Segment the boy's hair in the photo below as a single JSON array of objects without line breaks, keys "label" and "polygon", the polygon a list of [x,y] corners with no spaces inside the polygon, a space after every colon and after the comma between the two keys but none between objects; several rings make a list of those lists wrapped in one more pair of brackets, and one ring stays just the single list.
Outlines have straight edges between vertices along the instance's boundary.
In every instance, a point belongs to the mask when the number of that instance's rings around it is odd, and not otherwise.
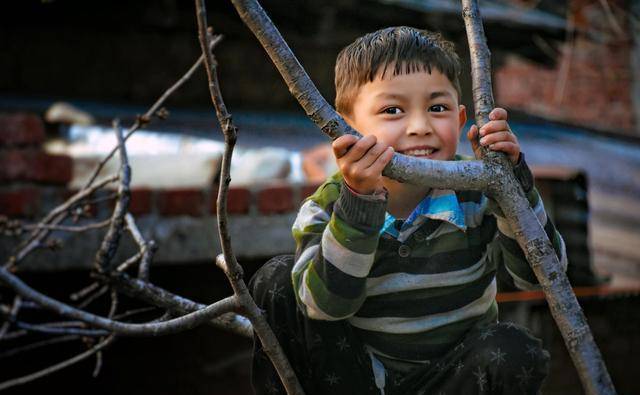
[{"label": "boy's hair", "polygon": [[336,110],[345,115],[350,115],[353,102],[360,86],[373,81],[380,71],[383,79],[388,68],[393,65],[393,75],[406,74],[418,71],[427,71],[431,73],[432,68],[436,68],[448,78],[457,92],[459,99],[461,95],[459,79],[460,69],[460,62],[453,43],[443,38],[441,34],[404,26],[387,28],[370,33],[357,39],[352,43],[344,48],[338,55],[335,68],[335,77],[336,97],[335,102]]}]

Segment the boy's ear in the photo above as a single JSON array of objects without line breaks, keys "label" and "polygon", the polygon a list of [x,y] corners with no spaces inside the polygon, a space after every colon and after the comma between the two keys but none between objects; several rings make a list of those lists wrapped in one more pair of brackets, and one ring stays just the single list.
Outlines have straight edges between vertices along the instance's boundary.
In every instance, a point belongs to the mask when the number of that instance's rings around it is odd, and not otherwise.
[{"label": "boy's ear", "polygon": [[463,130],[462,129],[466,122],[467,121],[466,108],[464,105],[459,105],[459,130]]}]

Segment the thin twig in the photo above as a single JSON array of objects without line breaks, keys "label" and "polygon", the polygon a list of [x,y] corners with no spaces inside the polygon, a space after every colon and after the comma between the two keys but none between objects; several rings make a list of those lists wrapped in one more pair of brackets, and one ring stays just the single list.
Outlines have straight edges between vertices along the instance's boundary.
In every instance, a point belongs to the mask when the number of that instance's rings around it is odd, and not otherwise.
[{"label": "thin twig", "polygon": [[25,384],[65,368],[85,359],[108,346],[113,341],[114,337],[111,336],[106,339],[89,350],[86,351],[67,360],[33,373],[17,378],[0,383],[0,391],[19,385]]},{"label": "thin twig", "polygon": [[[193,64],[185,74],[162,94],[156,101],[147,111],[146,113],[136,119],[135,123],[126,131],[124,138],[125,141],[138,130],[146,126],[150,121],[152,117],[170,96],[182,86],[185,82],[189,80],[198,68],[202,65],[204,60],[203,56],[200,56],[197,61]],[[101,162],[94,171],[92,175],[83,188],[90,187],[106,164],[117,151],[117,147],[114,147],[110,152]],[[211,44],[214,46],[217,45],[221,38]]]},{"label": "thin twig", "polygon": [[[230,282],[239,303],[251,321],[255,331],[263,346],[265,352],[271,360],[288,394],[304,394],[302,387],[282,349],[262,313],[251,297],[243,280],[243,272],[232,250],[231,241],[228,229],[227,207],[227,197],[230,181],[230,167],[233,151],[237,137],[237,129],[233,123],[232,116],[228,113],[219,88],[216,69],[217,63],[211,51],[211,30],[207,28],[207,17],[204,0],[195,0],[199,39],[202,52],[204,56],[211,99],[224,136],[225,146],[221,167],[220,177],[221,183],[218,193],[217,208],[217,217],[219,234],[223,253],[224,271]],[[220,262],[220,256],[216,261]]]},{"label": "thin twig", "polygon": [[[75,204],[93,193],[104,186],[117,180],[118,175],[107,177],[94,185],[78,192],[62,204],[51,211],[39,224],[46,224],[57,225],[66,218],[68,210]],[[11,270],[20,262],[32,251],[40,245],[40,243],[51,231],[39,228],[32,232],[30,236],[18,246],[17,251],[5,264],[4,267]]]},{"label": "thin twig", "polygon": [[32,332],[61,335],[72,335],[94,337],[105,336],[110,334],[110,331],[100,330],[88,329],[72,327],[63,327],[43,325],[37,325],[26,323],[27,322],[16,321],[15,323],[16,327]]},{"label": "thin twig", "polygon": [[615,16],[607,0],[600,0],[600,3],[604,10],[610,25],[614,31],[615,31],[619,38],[625,38],[625,34],[623,30]]},{"label": "thin twig", "polygon": [[138,272],[138,278],[147,281],[149,276],[149,267],[152,259],[157,249],[156,243],[152,240],[146,241],[138,228],[134,218],[129,212],[125,217],[127,224],[127,226],[132,236],[140,248],[140,257],[141,259]]},{"label": "thin twig", "polygon": [[4,337],[8,330],[11,324],[15,319],[20,309],[22,303],[22,299],[20,295],[16,295],[14,298],[11,309],[10,310],[8,316],[0,329],[0,341]]},{"label": "thin twig", "polygon": [[103,286],[99,288],[96,292],[87,297],[87,298],[77,305],[77,308],[82,309],[86,308],[89,305],[106,293],[108,289],[108,285],[103,285]]},{"label": "thin twig", "polygon": [[78,232],[84,232],[90,230],[98,229],[103,228],[107,226],[112,222],[108,219],[103,221],[95,223],[88,224],[83,226],[75,226],[53,225],[46,224],[24,225],[23,227],[28,230],[41,229],[45,229],[53,231]]},{"label": "thin twig", "polygon": [[23,352],[27,352],[43,347],[60,343],[72,341],[76,340],[80,338],[80,336],[74,335],[67,335],[43,340],[18,347],[0,353],[0,359],[1,359],[13,356]]},{"label": "thin twig", "polygon": [[92,326],[108,330],[117,334],[129,336],[157,336],[175,333],[192,328],[219,316],[237,309],[236,299],[233,295],[209,305],[204,308],[185,315],[162,323],[152,324],[133,324],[116,321],[84,311],[49,297],[28,286],[16,276],[0,266],[0,281],[15,292],[24,298],[33,300],[45,308],[63,316],[83,321]]},{"label": "thin twig", "polygon": [[111,218],[111,222],[109,228],[95,257],[94,268],[98,273],[104,273],[109,271],[109,266],[118,246],[124,224],[124,217],[128,209],[130,197],[130,191],[129,187],[131,178],[131,172],[126,147],[118,119],[113,121],[113,127],[117,137],[121,163],[120,170],[118,193],[118,198]]},{"label": "thin twig", "polygon": [[70,299],[73,301],[76,301],[87,296],[87,295],[95,290],[99,287],[100,283],[98,282],[94,282],[80,290],[70,295]]}]

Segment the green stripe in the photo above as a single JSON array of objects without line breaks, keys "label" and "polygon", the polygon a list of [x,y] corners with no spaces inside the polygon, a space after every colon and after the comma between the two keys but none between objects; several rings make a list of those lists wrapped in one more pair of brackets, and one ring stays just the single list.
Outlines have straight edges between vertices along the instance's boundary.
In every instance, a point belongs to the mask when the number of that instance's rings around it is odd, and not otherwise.
[{"label": "green stripe", "polygon": [[[425,332],[410,334],[393,334],[369,331],[358,329],[365,343],[369,341],[376,344],[385,343],[390,347],[387,351],[393,350],[393,345],[406,347],[410,346],[427,353],[430,347],[459,342],[466,332],[474,327],[481,327],[496,321],[498,314],[498,308],[495,300],[483,315],[477,317],[473,317]],[[386,350],[379,350],[384,352]]]},{"label": "green stripe", "polygon": [[345,248],[353,252],[361,254],[371,254],[377,249],[379,237],[378,233],[372,233],[368,234],[357,229],[351,226],[336,215],[333,215],[329,225],[331,231],[336,240]]},{"label": "green stripe", "polygon": [[314,262],[308,269],[307,280],[306,284],[317,306],[327,315],[338,318],[352,315],[361,305],[366,296],[365,287],[365,280],[355,280],[353,286],[356,287],[359,285],[355,282],[359,282],[362,289],[359,298],[353,299],[347,299],[335,294],[328,290],[316,271]]},{"label": "green stripe", "polygon": [[342,179],[342,175],[338,172],[336,173],[321,185],[315,192],[305,200],[312,200],[318,204],[327,212],[329,207],[337,200],[340,193]]},{"label": "green stripe", "polygon": [[530,206],[533,208],[535,208],[541,199],[540,195],[536,188],[534,187],[530,192],[526,194],[526,197],[529,202]]},{"label": "green stripe", "polygon": [[538,282],[528,262],[522,258],[514,256],[508,249],[504,248],[502,250],[503,255],[504,263],[508,268],[509,270],[520,278],[532,284],[537,284]]}]

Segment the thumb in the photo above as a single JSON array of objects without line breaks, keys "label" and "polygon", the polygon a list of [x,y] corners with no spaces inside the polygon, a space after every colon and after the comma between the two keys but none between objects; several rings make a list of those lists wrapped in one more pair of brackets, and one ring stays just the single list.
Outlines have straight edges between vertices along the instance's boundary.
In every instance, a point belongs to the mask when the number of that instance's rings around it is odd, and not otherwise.
[{"label": "thumb", "polygon": [[478,129],[476,125],[472,125],[467,134],[467,138],[470,142],[472,146],[473,151],[475,151],[479,148],[478,133]]}]

